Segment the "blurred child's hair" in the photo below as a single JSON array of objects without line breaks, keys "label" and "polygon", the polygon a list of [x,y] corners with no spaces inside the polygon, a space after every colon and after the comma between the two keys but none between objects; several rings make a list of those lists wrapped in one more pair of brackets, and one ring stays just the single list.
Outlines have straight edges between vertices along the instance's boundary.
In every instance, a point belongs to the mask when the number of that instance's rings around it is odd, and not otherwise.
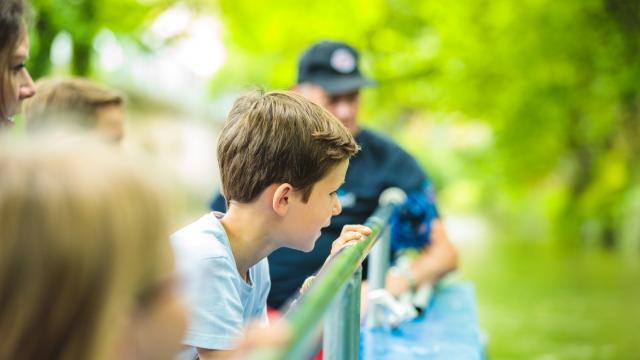
[{"label": "blurred child's hair", "polygon": [[218,145],[218,157],[224,195],[228,204],[232,200],[244,203],[251,202],[270,185],[276,183],[288,183],[303,193],[303,201],[307,201],[315,183],[321,179],[335,166],[342,161],[348,159],[357,152],[359,148],[350,132],[330,113],[318,105],[295,93],[288,91],[275,91],[269,92],[255,91],[236,99],[221,133]]},{"label": "blurred child's hair", "polygon": [[23,115],[27,129],[31,131],[63,125],[77,127],[83,129],[91,129],[97,126],[98,119],[97,114],[99,110],[112,105],[122,105],[124,100],[121,94],[88,80],[80,78],[45,78],[36,81],[36,95],[24,102]]},{"label": "blurred child's hair", "polygon": [[1,336],[0,359],[107,359],[113,347],[114,336],[132,310],[143,307],[152,299],[157,285],[172,273],[171,254],[168,242],[168,219],[158,186],[151,182],[139,167],[125,159],[120,152],[86,139],[58,139],[32,139],[31,143],[0,143],[0,332]]}]

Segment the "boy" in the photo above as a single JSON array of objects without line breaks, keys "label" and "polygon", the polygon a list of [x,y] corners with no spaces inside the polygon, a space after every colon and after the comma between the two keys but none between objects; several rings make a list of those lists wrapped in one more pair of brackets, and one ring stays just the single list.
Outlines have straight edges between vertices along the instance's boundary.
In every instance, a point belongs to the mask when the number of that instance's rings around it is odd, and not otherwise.
[{"label": "boy", "polygon": [[[191,348],[185,351],[184,358],[193,359],[196,355],[205,360],[215,356],[215,350],[229,350],[241,335],[244,323],[252,319],[262,319],[266,324],[266,301],[270,286],[267,256],[276,249],[286,247],[307,252],[312,250],[322,228],[329,226],[331,217],[341,213],[341,206],[336,193],[344,180],[349,160],[359,149],[349,131],[328,111],[297,94],[284,91],[266,93],[256,92],[239,98],[234,104],[221,133],[218,145],[218,160],[227,208],[226,214],[210,213],[174,234],[172,238],[180,271],[186,275],[188,299],[193,310],[190,328],[183,343]],[[371,230],[361,225],[347,225],[334,243],[336,251],[347,242],[360,239],[369,234]]]}]

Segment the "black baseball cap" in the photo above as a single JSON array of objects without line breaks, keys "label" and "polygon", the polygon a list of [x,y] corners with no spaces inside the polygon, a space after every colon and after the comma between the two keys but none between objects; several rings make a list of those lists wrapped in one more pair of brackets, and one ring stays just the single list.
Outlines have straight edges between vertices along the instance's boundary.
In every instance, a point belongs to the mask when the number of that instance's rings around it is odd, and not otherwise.
[{"label": "black baseball cap", "polygon": [[357,90],[362,87],[374,85],[375,82],[362,76],[358,67],[358,52],[352,47],[345,43],[330,41],[321,41],[308,48],[302,55],[299,61],[297,84],[309,82],[321,86],[328,94],[342,94],[351,92]]}]

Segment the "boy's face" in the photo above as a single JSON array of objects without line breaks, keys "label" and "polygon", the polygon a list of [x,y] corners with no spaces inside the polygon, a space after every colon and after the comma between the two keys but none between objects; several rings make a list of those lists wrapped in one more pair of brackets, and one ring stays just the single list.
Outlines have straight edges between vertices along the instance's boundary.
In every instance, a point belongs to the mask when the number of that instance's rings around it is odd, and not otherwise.
[{"label": "boy's face", "polygon": [[121,332],[119,340],[122,344],[119,348],[128,353],[115,355],[110,358],[127,358],[165,360],[175,359],[175,357],[182,349],[181,341],[187,330],[188,309],[178,289],[176,277],[172,250],[167,242],[163,242],[163,270],[155,279],[155,283],[148,284],[147,293],[143,293],[149,298],[147,303],[137,306],[129,322],[127,322],[125,330]]},{"label": "boy's face", "polygon": [[320,236],[321,229],[330,225],[331,217],[340,214],[342,209],[337,195],[337,191],[344,181],[349,162],[348,160],[344,160],[329,171],[322,179],[315,183],[307,203],[302,202],[302,192],[295,192],[291,203],[291,207],[287,221],[290,225],[291,240],[284,246],[307,252],[313,249],[316,241]]}]

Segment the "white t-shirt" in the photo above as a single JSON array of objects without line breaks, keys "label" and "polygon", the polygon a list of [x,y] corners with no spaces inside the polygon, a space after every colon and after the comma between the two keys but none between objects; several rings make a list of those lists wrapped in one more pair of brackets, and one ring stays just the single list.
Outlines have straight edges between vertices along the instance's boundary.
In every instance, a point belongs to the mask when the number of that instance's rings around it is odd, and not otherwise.
[{"label": "white t-shirt", "polygon": [[266,257],[249,269],[249,283],[242,279],[239,273],[224,229],[219,220],[223,214],[213,212],[203,216],[195,222],[174,233],[170,238],[175,253],[178,272],[182,278],[185,298],[191,309],[190,323],[183,344],[190,347],[180,355],[179,359],[194,359],[196,355],[195,347],[208,349],[227,350],[232,349],[235,343],[241,336],[245,325],[252,320],[259,320],[266,325],[268,321],[266,315],[266,301],[270,286],[268,263]]}]

